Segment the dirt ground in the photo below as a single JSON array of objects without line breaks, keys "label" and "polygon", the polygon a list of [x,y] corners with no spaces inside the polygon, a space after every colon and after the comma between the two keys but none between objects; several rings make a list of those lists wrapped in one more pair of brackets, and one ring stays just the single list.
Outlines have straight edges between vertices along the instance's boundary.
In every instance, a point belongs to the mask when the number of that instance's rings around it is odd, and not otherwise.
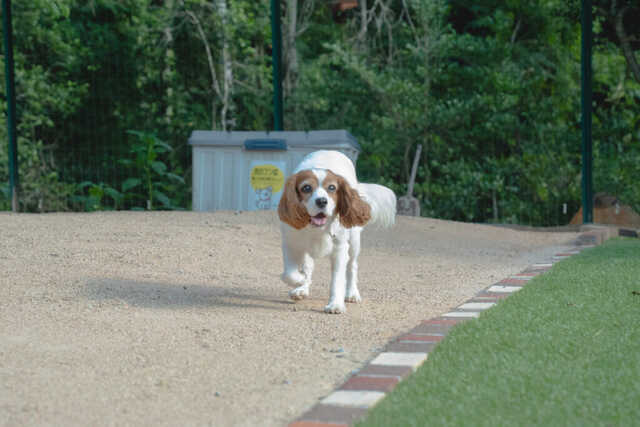
[{"label": "dirt ground", "polygon": [[364,229],[360,266],[360,288],[364,302],[359,305],[350,304],[345,315],[329,315],[322,312],[328,298],[329,265],[326,260],[317,264],[310,300],[294,303],[287,299],[288,288],[280,281],[281,259],[279,224],[275,213],[116,212],[87,214],[0,214],[0,426],[63,425],[67,426],[146,425],[282,426],[305,411],[373,357],[394,336],[465,301],[481,289],[567,247],[577,234],[524,231],[423,218],[401,217],[392,230]]}]

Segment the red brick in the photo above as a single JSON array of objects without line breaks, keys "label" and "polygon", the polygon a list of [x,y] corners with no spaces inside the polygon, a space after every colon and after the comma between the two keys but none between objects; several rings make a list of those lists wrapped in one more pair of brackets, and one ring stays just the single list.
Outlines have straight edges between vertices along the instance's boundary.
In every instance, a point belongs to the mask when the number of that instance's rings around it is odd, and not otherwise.
[{"label": "red brick", "polygon": [[395,377],[376,377],[357,375],[351,378],[340,388],[343,390],[358,390],[375,391],[388,392],[392,390],[399,381],[399,379]]},{"label": "red brick", "polygon": [[526,271],[519,274],[520,275],[528,275],[532,277],[537,277],[535,276],[541,275],[549,271],[551,269],[549,268],[545,269],[539,269]]},{"label": "red brick", "polygon": [[413,334],[445,334],[455,326],[455,323],[435,323],[427,321],[421,323],[409,331],[408,333]]},{"label": "red brick", "polygon": [[466,302],[473,303],[483,303],[492,302],[497,303],[502,298],[500,298],[496,296],[485,297],[484,295],[476,295],[475,297],[470,300]]},{"label": "red brick", "polygon": [[528,282],[527,280],[519,279],[508,278],[500,281],[497,285],[501,286],[508,285],[524,285]]},{"label": "red brick", "polygon": [[388,345],[385,350],[389,352],[428,353],[432,351],[434,347],[437,343],[431,342],[426,342],[406,341],[404,342],[394,342]]},{"label": "red brick", "polygon": [[329,427],[348,426],[353,424],[366,415],[368,409],[360,408],[352,408],[329,405],[317,404],[304,414],[296,421],[290,424],[289,427]]},{"label": "red brick", "polygon": [[476,302],[497,302],[498,300],[498,298],[494,297],[489,297],[477,296],[476,298]]},{"label": "red brick", "polygon": [[491,299],[498,300],[499,298],[499,294],[497,293],[492,293],[484,291],[482,291],[477,294],[471,299],[467,302],[486,302]]},{"label": "red brick", "polygon": [[418,341],[433,342],[437,342],[441,341],[444,337],[445,336],[439,335],[424,335],[408,334],[398,338],[398,341]]},{"label": "red brick", "polygon": [[387,377],[403,378],[407,376],[413,372],[412,368],[408,366],[396,366],[374,365],[369,364],[358,372],[358,375],[376,376]]},{"label": "red brick", "polygon": [[455,325],[459,323],[462,323],[463,319],[461,318],[446,318],[438,317],[440,318],[436,318],[424,321],[423,324],[434,325]]},{"label": "red brick", "polygon": [[482,292],[478,294],[473,298],[488,298],[499,299],[503,299],[509,296],[512,293],[502,293],[486,292]]},{"label": "red brick", "polygon": [[289,424],[289,427],[349,427],[349,424],[341,423],[330,423],[311,421],[307,421],[301,420],[303,421],[296,421]]}]

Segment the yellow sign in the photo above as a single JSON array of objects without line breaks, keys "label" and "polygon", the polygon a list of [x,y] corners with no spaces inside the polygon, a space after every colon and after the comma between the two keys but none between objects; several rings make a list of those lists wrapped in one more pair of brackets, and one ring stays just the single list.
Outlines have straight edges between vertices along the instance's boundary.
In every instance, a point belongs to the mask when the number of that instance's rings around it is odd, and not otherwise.
[{"label": "yellow sign", "polygon": [[257,165],[252,168],[250,174],[250,185],[255,190],[260,190],[268,188],[271,188],[273,193],[278,193],[282,188],[284,184],[284,175],[281,169],[274,165],[270,164],[260,164],[262,165]]}]

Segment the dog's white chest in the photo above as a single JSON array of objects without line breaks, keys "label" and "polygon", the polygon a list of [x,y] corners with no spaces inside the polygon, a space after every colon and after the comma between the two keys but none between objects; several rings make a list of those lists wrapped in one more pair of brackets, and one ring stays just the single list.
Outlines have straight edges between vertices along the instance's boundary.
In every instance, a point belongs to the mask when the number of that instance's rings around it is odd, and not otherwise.
[{"label": "dog's white chest", "polygon": [[334,245],[332,234],[325,232],[321,232],[321,230],[308,229],[301,232],[296,233],[295,238],[295,245],[303,252],[307,253],[314,258],[318,258],[328,256],[333,251]]},{"label": "dog's white chest", "polygon": [[295,247],[299,252],[307,254],[314,258],[320,258],[328,256],[333,252],[337,244],[344,241],[346,237],[345,230],[336,225],[340,224],[336,222],[328,225],[329,229],[321,229],[307,228],[293,232],[289,237],[290,245]]},{"label": "dog's white chest", "polygon": [[323,233],[314,237],[317,238],[310,240],[309,251],[309,255],[315,258],[324,257],[329,255],[333,250],[334,246],[334,242],[332,236],[328,233]]}]

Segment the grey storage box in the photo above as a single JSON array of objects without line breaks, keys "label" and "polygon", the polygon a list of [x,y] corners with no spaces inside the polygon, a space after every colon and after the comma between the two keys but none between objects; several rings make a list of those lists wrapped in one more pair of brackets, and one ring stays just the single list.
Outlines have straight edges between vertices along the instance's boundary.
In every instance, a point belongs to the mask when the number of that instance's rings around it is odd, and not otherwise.
[{"label": "grey storage box", "polygon": [[285,179],[306,154],[319,150],[337,150],[348,156],[355,164],[361,148],[355,138],[346,130],[325,130],[323,131],[278,131],[274,132],[246,131],[225,132],[221,131],[193,131],[188,142],[192,146],[193,174],[193,186],[192,207],[194,211],[233,210],[272,210],[277,209]]}]

